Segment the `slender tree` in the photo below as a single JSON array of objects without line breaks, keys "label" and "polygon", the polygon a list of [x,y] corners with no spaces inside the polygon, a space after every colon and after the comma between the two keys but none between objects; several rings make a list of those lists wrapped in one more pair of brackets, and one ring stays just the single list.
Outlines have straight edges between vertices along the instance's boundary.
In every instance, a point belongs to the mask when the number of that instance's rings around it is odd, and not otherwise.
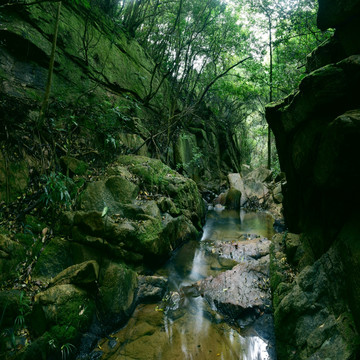
[{"label": "slender tree", "polygon": [[58,33],[59,24],[60,20],[61,8],[62,3],[60,0],[58,3],[55,21],[54,31],[49,65],[47,81],[43,100],[40,112],[39,119],[39,126],[41,127],[43,126],[43,122],[46,110],[47,110],[48,102],[50,94],[52,82],[53,72],[55,57],[56,48]]}]

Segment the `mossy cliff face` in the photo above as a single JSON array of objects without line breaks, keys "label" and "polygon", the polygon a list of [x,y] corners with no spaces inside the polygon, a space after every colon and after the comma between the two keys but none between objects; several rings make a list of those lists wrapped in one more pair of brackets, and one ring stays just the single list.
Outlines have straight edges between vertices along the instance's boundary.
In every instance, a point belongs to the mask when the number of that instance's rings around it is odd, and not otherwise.
[{"label": "mossy cliff face", "polygon": [[[290,303],[296,307],[295,298],[299,298],[299,294],[313,296],[319,291],[319,272],[312,271],[330,262],[332,267],[331,271],[324,270],[326,284],[324,291],[332,294],[333,299],[321,300],[318,311],[326,311],[339,319],[340,313],[349,309],[350,318],[354,319],[357,330],[345,340],[349,350],[343,358],[350,359],[355,358],[358,347],[357,333],[360,329],[360,280],[355,278],[354,274],[359,273],[359,220],[358,207],[360,196],[357,189],[360,178],[360,172],[357,165],[360,154],[358,143],[360,135],[360,99],[359,95],[360,73],[360,27],[358,21],[360,13],[360,2],[356,0],[342,1],[327,1],[323,0],[319,2],[318,25],[320,29],[336,28],[334,37],[314,51],[308,58],[307,68],[310,73],[301,83],[297,91],[284,100],[267,106],[267,119],[275,135],[282,170],[286,173],[287,183],[283,189],[285,218],[290,231],[303,234],[301,237],[302,261],[293,262],[294,278],[290,285],[273,286],[273,290],[277,298],[274,302],[280,359],[290,359],[291,351],[297,354],[294,359],[311,358],[325,343],[294,342],[291,338],[296,339],[306,316],[311,316],[312,309],[307,309],[308,301],[296,308],[299,312],[288,310],[292,313],[291,328],[290,321],[283,315]],[[307,284],[306,290],[302,283],[305,276]],[[332,359],[337,357],[330,352],[327,356]],[[291,261],[286,253],[282,258]],[[311,323],[314,332],[318,325]],[[332,271],[336,272],[339,276],[331,276]],[[327,318],[324,326],[332,321]],[[287,247],[283,243],[282,252]]]},{"label": "mossy cliff face", "polygon": [[[75,101],[79,95],[87,96],[90,91],[92,96],[128,93],[143,99],[149,86],[153,64],[138,43],[129,39],[100,13],[95,14],[79,6],[74,7],[64,3],[61,10],[52,93],[53,98],[60,98],[64,101]],[[0,34],[2,41],[1,63],[2,95],[11,99],[18,99],[27,102],[41,99],[46,81],[52,38],[55,23],[54,12],[57,4],[43,3],[27,7],[5,8],[0,29]],[[163,102],[165,89],[160,92],[158,100]]]},{"label": "mossy cliff face", "polygon": [[[228,138],[224,141],[224,134],[215,126],[209,126],[209,114],[203,115],[206,121],[198,113],[191,122],[191,127],[181,124],[183,135],[192,139],[186,143],[179,131],[169,139],[165,149],[161,149],[162,155],[155,149],[148,149],[144,142],[152,131],[157,134],[162,124],[168,124],[170,108],[180,113],[182,109],[181,101],[172,97],[168,81],[163,81],[158,91],[149,103],[145,100],[151,91],[157,88],[162,78],[161,74],[151,75],[156,66],[138,43],[98,11],[90,11],[79,5],[62,3],[53,76],[49,105],[49,113],[54,127],[64,129],[75,122],[81,129],[80,134],[91,147],[103,147],[110,128],[117,128],[116,133],[112,132],[110,145],[116,143],[116,151],[151,156],[164,156],[164,160],[175,168],[178,163],[181,171],[198,182],[200,178],[213,181],[217,188],[227,172],[239,170],[232,159],[240,158],[239,143]],[[57,3],[45,2],[28,6],[8,6],[3,8],[0,24],[0,116],[4,133],[14,136],[18,124],[28,123],[31,129],[35,126],[44,94],[52,43]],[[27,187],[29,164],[17,163],[12,156],[9,161],[20,170],[6,167],[7,158],[0,155],[0,200],[12,200]],[[19,179],[19,184],[13,185],[12,177]],[[89,160],[80,156],[79,160]]]}]

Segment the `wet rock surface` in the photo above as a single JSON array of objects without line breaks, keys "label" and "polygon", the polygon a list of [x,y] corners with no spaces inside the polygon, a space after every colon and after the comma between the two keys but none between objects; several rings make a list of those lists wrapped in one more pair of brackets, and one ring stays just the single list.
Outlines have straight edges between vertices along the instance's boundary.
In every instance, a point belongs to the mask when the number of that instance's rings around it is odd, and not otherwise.
[{"label": "wet rock surface", "polygon": [[167,278],[159,276],[139,276],[139,280],[137,296],[137,302],[142,303],[149,303],[154,302],[161,301],[167,289],[168,283]]},{"label": "wet rock surface", "polygon": [[271,299],[269,289],[269,247],[271,242],[256,235],[246,234],[241,241],[234,241],[230,243],[223,242],[215,244],[211,249],[211,253],[219,253],[219,264],[223,258],[234,260],[239,263],[230,270],[224,271],[215,277],[211,277],[197,282],[195,286],[199,294],[207,299],[212,306],[226,316],[242,325],[247,324],[254,320],[265,312],[270,312],[271,308]]}]

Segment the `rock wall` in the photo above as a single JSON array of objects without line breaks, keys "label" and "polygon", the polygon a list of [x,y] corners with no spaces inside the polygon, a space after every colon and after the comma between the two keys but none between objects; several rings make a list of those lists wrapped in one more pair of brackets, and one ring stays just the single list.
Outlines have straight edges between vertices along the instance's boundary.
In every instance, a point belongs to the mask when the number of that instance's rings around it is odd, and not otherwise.
[{"label": "rock wall", "polygon": [[[341,359],[354,359],[358,353],[359,339],[357,333],[360,329],[360,280],[356,275],[360,270],[360,239],[359,235],[360,227],[358,207],[360,195],[357,189],[360,178],[358,163],[360,154],[358,143],[360,135],[360,27],[358,20],[360,13],[360,2],[356,0],[341,1],[319,0],[318,25],[319,29],[336,28],[334,36],[310,54],[307,63],[308,76],[303,79],[296,92],[280,102],[271,104],[266,108],[267,120],[275,135],[281,167],[286,174],[287,184],[283,186],[285,219],[290,232],[302,233],[300,242],[295,249],[299,249],[297,261],[292,260],[286,252],[286,241],[279,239],[278,250],[273,251],[273,259],[289,261],[293,274],[286,279],[279,279],[273,283],[275,314],[280,359],[322,359],[326,357],[321,351],[332,338],[329,334],[321,338],[315,346],[309,339],[301,341],[301,329],[308,335],[331,320],[326,315],[326,320],[310,322],[305,319],[325,311],[339,321],[347,309],[357,328],[345,342],[348,350]],[[316,298],[315,294],[319,291],[320,272],[314,270],[324,266],[322,283],[323,293]],[[335,346],[327,354],[328,358],[337,360]],[[312,310],[307,307],[312,300],[316,305]],[[303,304],[299,304],[299,296],[305,296]],[[281,315],[291,312],[291,320]],[[303,330],[306,322],[307,331]],[[337,321],[336,328],[341,327]]]},{"label": "rock wall", "polygon": [[[100,12],[92,12],[77,5],[66,3],[62,4],[49,108],[54,127],[69,126],[72,120],[81,128],[80,134],[92,148],[104,147],[104,139],[99,140],[99,129],[103,137],[107,135],[106,127],[116,126],[120,129],[115,134],[111,133],[112,144],[116,144],[116,151],[131,152],[138,149],[151,132],[158,133],[160,124],[165,124],[172,111],[179,113],[182,109],[181,101],[173,97],[169,83],[162,80],[161,74],[152,76],[155,65],[140,45]],[[29,6],[6,6],[1,8],[0,29],[0,141],[5,143],[4,148],[9,150],[9,139],[16,143],[18,139],[16,134],[27,127],[31,132],[38,117],[47,78],[57,3],[43,2]],[[159,157],[175,168],[179,163],[179,169],[195,180],[206,177],[218,185],[225,177],[219,169],[224,166],[224,173],[238,170],[232,160],[239,157],[239,146],[235,141],[231,155],[223,142],[224,136],[215,126],[208,125],[208,113],[204,122],[199,114],[189,121],[194,128],[179,123],[175,134],[160,151],[150,142],[139,150],[136,154]],[[11,159],[4,150],[0,154],[0,200],[12,201],[27,187],[29,164],[22,164],[23,155],[21,149],[11,150]],[[25,152],[32,148],[33,140],[21,138],[20,144],[25,143]],[[149,103],[145,100],[148,94],[160,85],[159,90]],[[186,134],[191,141],[184,142],[180,133]],[[10,179],[20,177],[24,180],[15,184]],[[11,168],[6,162],[13,163]],[[203,166],[207,169],[199,171]]]}]

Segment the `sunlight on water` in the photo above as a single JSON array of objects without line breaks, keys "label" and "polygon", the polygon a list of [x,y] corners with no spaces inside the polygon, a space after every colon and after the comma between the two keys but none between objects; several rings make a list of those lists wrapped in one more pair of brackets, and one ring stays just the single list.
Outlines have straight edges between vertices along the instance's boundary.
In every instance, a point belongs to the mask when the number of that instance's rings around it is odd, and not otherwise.
[{"label": "sunlight on water", "polygon": [[250,337],[242,338],[243,343],[242,344],[244,350],[243,351],[243,356],[242,360],[266,360],[270,359],[267,349],[267,345],[265,341],[264,341],[259,337],[252,336],[254,337]]}]

